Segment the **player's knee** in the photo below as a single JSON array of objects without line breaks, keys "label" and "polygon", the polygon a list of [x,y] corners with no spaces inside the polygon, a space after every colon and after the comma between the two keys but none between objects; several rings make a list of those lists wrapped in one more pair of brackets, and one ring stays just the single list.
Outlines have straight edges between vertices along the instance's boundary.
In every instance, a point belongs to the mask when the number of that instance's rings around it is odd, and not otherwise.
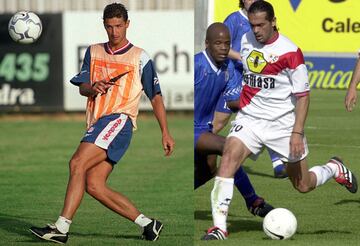
[{"label": "player's knee", "polygon": [[89,178],[87,178],[86,181],[86,192],[93,197],[97,199],[100,199],[103,192],[102,185],[98,184],[98,182],[95,182],[93,181]]},{"label": "player's knee", "polygon": [[312,186],[311,188],[308,184],[304,183],[299,183],[295,185],[294,184],[294,188],[301,193],[306,193],[312,190]]},{"label": "player's knee", "polygon": [[81,159],[79,156],[73,156],[69,163],[70,175],[80,175],[78,174],[84,175],[86,171],[83,167]]}]

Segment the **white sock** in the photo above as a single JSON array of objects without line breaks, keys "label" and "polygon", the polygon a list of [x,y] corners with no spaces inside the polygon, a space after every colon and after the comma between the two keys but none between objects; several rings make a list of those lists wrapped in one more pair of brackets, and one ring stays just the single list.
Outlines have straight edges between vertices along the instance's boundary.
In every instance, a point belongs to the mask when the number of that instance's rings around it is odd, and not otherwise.
[{"label": "white sock", "polygon": [[273,162],[272,161],[273,168],[277,168],[276,167],[283,164],[283,161],[279,159],[277,160]]},{"label": "white sock", "polygon": [[319,166],[315,166],[309,169],[309,171],[314,173],[315,174],[317,179],[316,186],[316,187],[321,185],[323,184],[336,175],[336,172],[338,172],[337,165],[332,163],[328,163],[325,165]]},{"label": "white sock", "polygon": [[68,233],[70,225],[72,222],[72,221],[64,217],[60,216],[59,217],[58,219],[55,223],[56,228],[62,233]]},{"label": "white sock", "polygon": [[224,178],[216,176],[215,179],[214,187],[211,193],[211,197],[212,213],[214,226],[215,226],[226,232],[227,232],[227,227],[226,222],[229,208],[231,200],[233,196],[233,192],[234,178]]},{"label": "white sock", "polygon": [[144,227],[150,223],[151,223],[152,220],[146,217],[145,215],[141,214],[135,219],[134,223],[135,222],[138,225],[142,227]]}]

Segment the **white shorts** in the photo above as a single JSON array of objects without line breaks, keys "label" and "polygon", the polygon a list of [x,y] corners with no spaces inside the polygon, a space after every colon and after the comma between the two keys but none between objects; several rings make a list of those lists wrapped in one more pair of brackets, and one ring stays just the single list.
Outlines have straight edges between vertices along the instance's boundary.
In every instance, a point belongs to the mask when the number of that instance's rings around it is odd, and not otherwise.
[{"label": "white shorts", "polygon": [[232,126],[229,135],[226,137],[235,137],[241,140],[245,145],[253,154],[252,159],[256,159],[264,148],[264,146],[271,149],[279,154],[281,160],[292,163],[303,159],[307,156],[309,152],[307,144],[306,137],[303,138],[304,144],[305,152],[301,157],[293,158],[290,154],[290,140],[291,134],[295,120],[295,116],[294,113],[290,113],[280,118],[272,121],[253,117],[249,115],[239,112],[237,115],[235,120],[231,122]]}]

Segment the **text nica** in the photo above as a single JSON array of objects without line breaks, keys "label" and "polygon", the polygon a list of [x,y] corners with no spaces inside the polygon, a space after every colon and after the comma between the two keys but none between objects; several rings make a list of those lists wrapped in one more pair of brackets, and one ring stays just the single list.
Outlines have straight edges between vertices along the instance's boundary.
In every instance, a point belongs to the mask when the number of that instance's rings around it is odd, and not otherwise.
[{"label": "text nica", "polygon": [[244,75],[244,81],[247,85],[251,87],[268,89],[269,88],[271,89],[275,87],[275,79],[270,77],[265,77],[257,76],[253,74],[248,74]]},{"label": "text nica", "polygon": [[121,119],[117,119],[117,120],[113,125],[108,131],[104,137],[101,139],[105,140],[108,140],[111,135],[120,124],[122,121]]}]

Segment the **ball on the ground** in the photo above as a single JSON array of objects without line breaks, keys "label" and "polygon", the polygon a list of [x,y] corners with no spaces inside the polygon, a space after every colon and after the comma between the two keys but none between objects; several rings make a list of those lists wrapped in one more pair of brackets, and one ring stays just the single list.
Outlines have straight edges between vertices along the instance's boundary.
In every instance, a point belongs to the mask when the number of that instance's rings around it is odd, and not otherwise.
[{"label": "ball on the ground", "polygon": [[25,44],[29,44],[35,42],[40,36],[42,32],[42,23],[39,17],[34,13],[30,11],[22,11],[15,13],[12,17],[9,22],[8,27],[9,34],[13,40],[19,43]]},{"label": "ball on the ground", "polygon": [[295,216],[292,212],[287,209],[283,208],[276,208],[272,210],[265,216],[265,217],[263,221],[263,229],[266,235],[273,239],[281,240],[290,238],[294,235],[297,229],[297,220]]}]

